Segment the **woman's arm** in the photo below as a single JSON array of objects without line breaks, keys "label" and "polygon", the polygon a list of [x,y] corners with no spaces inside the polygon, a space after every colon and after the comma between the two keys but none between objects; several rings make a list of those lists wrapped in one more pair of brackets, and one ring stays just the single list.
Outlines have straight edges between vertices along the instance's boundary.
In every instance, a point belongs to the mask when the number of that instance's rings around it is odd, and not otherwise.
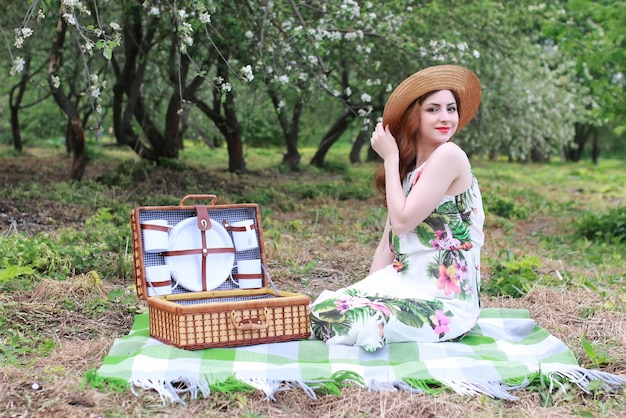
[{"label": "woman's arm", "polygon": [[382,269],[393,262],[395,255],[390,249],[389,236],[389,218],[387,218],[381,239],[376,249],[370,269],[369,274],[371,274],[378,270]]},{"label": "woman's arm", "polygon": [[394,233],[401,235],[412,230],[432,213],[444,196],[451,193],[455,195],[457,191],[467,189],[471,184],[471,171],[469,161],[463,150],[453,143],[448,142],[439,146],[432,154],[424,166],[419,179],[406,198],[397,174],[393,177],[392,171],[386,171],[387,203],[391,225],[393,226]]}]

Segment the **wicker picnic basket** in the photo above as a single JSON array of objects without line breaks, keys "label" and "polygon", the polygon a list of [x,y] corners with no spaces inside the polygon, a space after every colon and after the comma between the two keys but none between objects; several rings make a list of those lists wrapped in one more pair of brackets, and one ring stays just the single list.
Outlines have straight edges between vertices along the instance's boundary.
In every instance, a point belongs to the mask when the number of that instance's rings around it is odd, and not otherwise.
[{"label": "wicker picnic basket", "polygon": [[[186,195],[178,206],[148,206],[135,208],[131,213],[131,225],[135,280],[137,295],[146,300],[149,311],[151,336],[163,342],[180,348],[192,350],[215,347],[227,347],[305,339],[310,336],[310,299],[307,295],[277,290],[268,274],[258,205],[253,203],[215,205],[216,195]],[[193,247],[153,253],[145,250],[143,230],[155,228],[145,224],[154,219],[167,220],[172,229],[180,228],[185,233],[177,235],[182,244],[193,240]],[[146,268],[161,265],[177,268],[177,284],[167,282],[172,289],[170,294],[149,296],[151,283],[146,280]],[[261,259],[262,286],[254,289],[242,289],[236,283],[252,275],[238,274],[237,267],[239,261]],[[232,225],[242,220],[252,220],[257,242],[253,248],[237,251],[232,243],[233,233],[238,229]],[[207,200],[208,204],[188,205],[189,200],[201,201]]]}]

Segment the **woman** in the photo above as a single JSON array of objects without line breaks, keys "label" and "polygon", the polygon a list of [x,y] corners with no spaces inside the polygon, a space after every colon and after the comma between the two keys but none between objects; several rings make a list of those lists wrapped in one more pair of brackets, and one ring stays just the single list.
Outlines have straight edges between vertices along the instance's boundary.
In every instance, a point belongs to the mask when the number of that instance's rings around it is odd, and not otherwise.
[{"label": "woman", "polygon": [[315,335],[329,344],[357,345],[370,352],[380,349],[387,343],[408,341],[427,342],[445,341],[462,337],[475,325],[479,314],[479,277],[480,249],[484,238],[482,230],[484,217],[480,192],[466,155],[460,147],[448,141],[471,120],[478,109],[481,97],[480,81],[473,72],[461,66],[442,65],[424,69],[404,80],[392,93],[384,109],[382,124],[377,125],[371,139],[372,147],[385,162],[376,175],[376,186],[384,196],[388,214],[383,234],[374,256],[369,275],[363,280],[346,288],[335,291],[324,290],[311,307],[312,330]]}]

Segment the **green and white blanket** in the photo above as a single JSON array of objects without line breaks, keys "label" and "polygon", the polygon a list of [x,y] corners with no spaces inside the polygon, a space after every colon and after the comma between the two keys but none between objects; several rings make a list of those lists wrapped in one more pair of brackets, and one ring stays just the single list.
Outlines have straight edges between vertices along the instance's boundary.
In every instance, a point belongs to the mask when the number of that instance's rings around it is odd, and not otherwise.
[{"label": "green and white blanket", "polygon": [[419,393],[437,391],[447,387],[460,394],[475,395],[484,394],[499,399],[516,399],[511,392],[540,381],[550,390],[560,387],[567,381],[585,390],[617,391],[626,388],[626,377],[579,367],[573,354],[564,343],[533,322],[525,310],[497,309],[484,309],[476,327],[460,342],[390,344],[375,353],[368,353],[358,347],[325,344],[318,340],[306,340],[232,348],[217,348],[194,351],[182,350],[150,338],[148,314],[138,315],[129,335],[116,340],[99,369],[91,371],[86,377],[92,386],[97,387],[105,383],[123,388],[156,390],[164,401],[185,403],[184,398],[194,399],[201,395],[206,398],[213,391],[262,390],[270,400],[279,391],[298,387],[315,399],[317,393],[336,393],[343,384],[358,384],[373,390],[404,390]]}]

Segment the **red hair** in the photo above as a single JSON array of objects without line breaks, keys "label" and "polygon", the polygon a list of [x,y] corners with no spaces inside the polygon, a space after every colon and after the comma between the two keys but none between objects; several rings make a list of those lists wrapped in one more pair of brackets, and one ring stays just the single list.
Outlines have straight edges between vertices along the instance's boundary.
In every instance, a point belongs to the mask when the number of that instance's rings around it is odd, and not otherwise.
[{"label": "red hair", "polygon": [[[401,121],[399,132],[392,132],[396,140],[399,152],[399,179],[404,179],[409,172],[415,168],[417,160],[417,146],[421,106],[428,97],[439,90],[435,90],[427,93],[416,99],[406,110]],[[385,207],[386,205],[386,196],[385,175],[384,166],[381,165],[377,170],[374,177],[374,183],[377,189],[383,196]],[[460,99],[456,92],[451,91],[455,99],[457,111],[460,118]]]}]

